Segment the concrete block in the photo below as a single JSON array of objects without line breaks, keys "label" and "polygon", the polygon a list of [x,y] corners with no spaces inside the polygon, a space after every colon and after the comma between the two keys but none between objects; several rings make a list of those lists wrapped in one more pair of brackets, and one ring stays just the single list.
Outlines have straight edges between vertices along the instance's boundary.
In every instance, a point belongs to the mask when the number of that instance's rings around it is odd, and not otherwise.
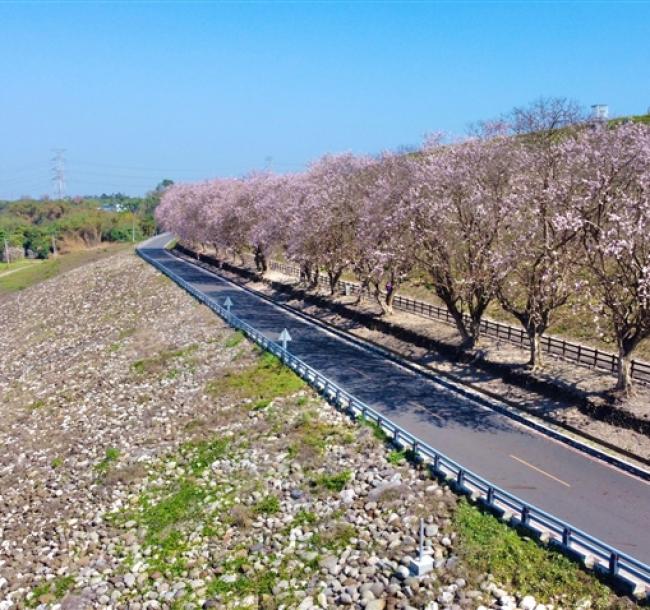
[{"label": "concrete block", "polygon": [[433,559],[430,555],[425,555],[421,558],[412,558],[409,563],[409,569],[412,574],[417,577],[423,576],[433,570]]}]

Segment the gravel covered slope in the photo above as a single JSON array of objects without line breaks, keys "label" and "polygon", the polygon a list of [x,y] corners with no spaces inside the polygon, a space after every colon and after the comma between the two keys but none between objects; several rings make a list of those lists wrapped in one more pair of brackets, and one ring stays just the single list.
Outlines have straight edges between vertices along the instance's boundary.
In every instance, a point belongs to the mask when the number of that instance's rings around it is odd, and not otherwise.
[{"label": "gravel covered slope", "polygon": [[[134,256],[126,252],[67,273],[10,298],[0,310],[0,443],[4,449],[0,456],[0,610],[25,607],[76,609],[95,608],[335,608],[477,608],[482,607],[545,609],[530,597],[511,597],[488,576],[467,570],[457,555],[457,539],[452,520],[457,501],[455,495],[386,446],[371,427],[356,426],[320,400],[295,377],[229,329],[211,313]],[[436,571],[420,581],[411,577],[405,565],[415,550],[419,518],[426,520],[426,547],[435,559]]]},{"label": "gravel covered slope", "polygon": [[[131,254],[121,254],[72,271],[27,290],[6,301],[0,311],[0,412],[0,521],[0,597],[12,591],[21,594],[31,590],[45,574],[73,573],[77,566],[99,558],[104,529],[98,516],[111,502],[112,487],[98,480],[98,465],[109,455],[119,454],[119,463],[136,465],[170,451],[182,437],[182,425],[210,407],[202,389],[206,379],[232,359],[232,354],[214,347],[226,331],[218,319]],[[159,377],[138,374],[133,365],[140,359],[184,349],[192,354],[169,359],[179,374]],[[139,468],[133,467],[133,476],[137,479]]]}]

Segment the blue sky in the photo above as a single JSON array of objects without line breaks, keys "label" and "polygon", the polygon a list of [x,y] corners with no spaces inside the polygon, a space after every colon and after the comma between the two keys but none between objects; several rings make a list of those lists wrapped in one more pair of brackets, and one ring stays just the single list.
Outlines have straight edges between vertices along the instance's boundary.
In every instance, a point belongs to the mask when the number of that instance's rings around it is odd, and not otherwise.
[{"label": "blue sky", "polygon": [[608,103],[612,114],[644,113],[650,105],[650,3],[544,2],[446,2],[154,3],[68,3],[0,3],[0,198],[51,194],[51,149],[66,148],[67,194],[111,192],[143,193],[163,178],[194,180],[220,175],[238,175],[267,166],[278,171],[294,171],[326,152],[374,152],[419,144],[424,134],[440,130],[460,135],[472,121],[493,117],[541,96],[567,96],[585,104]]}]

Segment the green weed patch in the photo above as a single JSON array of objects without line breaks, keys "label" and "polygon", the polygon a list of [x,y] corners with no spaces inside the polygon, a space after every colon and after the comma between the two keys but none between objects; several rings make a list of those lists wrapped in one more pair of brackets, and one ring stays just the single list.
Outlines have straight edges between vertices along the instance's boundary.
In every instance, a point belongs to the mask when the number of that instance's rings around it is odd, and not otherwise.
[{"label": "green weed patch", "polygon": [[207,393],[214,396],[231,395],[241,399],[252,399],[259,403],[259,401],[270,401],[277,397],[290,395],[304,387],[304,382],[289,369],[283,365],[279,359],[269,353],[264,353],[255,365],[239,372],[232,372],[219,379],[209,382],[206,387]]},{"label": "green weed patch", "polygon": [[131,366],[132,371],[138,375],[150,374],[162,371],[172,361],[176,359],[185,359],[196,351],[199,347],[195,344],[180,349],[163,351],[154,356],[136,361]]},{"label": "green weed patch", "polygon": [[490,572],[497,581],[514,590],[532,595],[540,602],[553,601],[557,607],[573,608],[587,598],[591,599],[591,608],[600,609],[624,608],[612,604],[611,592],[592,575],[586,572],[568,558],[556,551],[541,546],[534,541],[525,537],[493,516],[480,510],[463,499],[458,505],[453,518],[453,528],[458,532],[460,540],[460,552],[469,568],[481,573]]},{"label": "green weed patch", "polygon": [[351,472],[348,469],[339,473],[331,475],[329,474],[323,474],[314,480],[314,485],[327,489],[328,491],[341,492],[352,478]]}]

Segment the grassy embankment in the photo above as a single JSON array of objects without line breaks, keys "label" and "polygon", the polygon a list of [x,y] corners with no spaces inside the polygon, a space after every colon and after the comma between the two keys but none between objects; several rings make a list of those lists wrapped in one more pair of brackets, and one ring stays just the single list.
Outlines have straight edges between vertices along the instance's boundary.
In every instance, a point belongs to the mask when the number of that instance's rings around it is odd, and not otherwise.
[{"label": "grassy embankment", "polygon": [[16,292],[75,268],[101,259],[118,252],[132,249],[132,244],[118,243],[111,243],[95,248],[77,251],[44,260],[24,260],[9,264],[3,263],[0,267],[0,296]]}]

